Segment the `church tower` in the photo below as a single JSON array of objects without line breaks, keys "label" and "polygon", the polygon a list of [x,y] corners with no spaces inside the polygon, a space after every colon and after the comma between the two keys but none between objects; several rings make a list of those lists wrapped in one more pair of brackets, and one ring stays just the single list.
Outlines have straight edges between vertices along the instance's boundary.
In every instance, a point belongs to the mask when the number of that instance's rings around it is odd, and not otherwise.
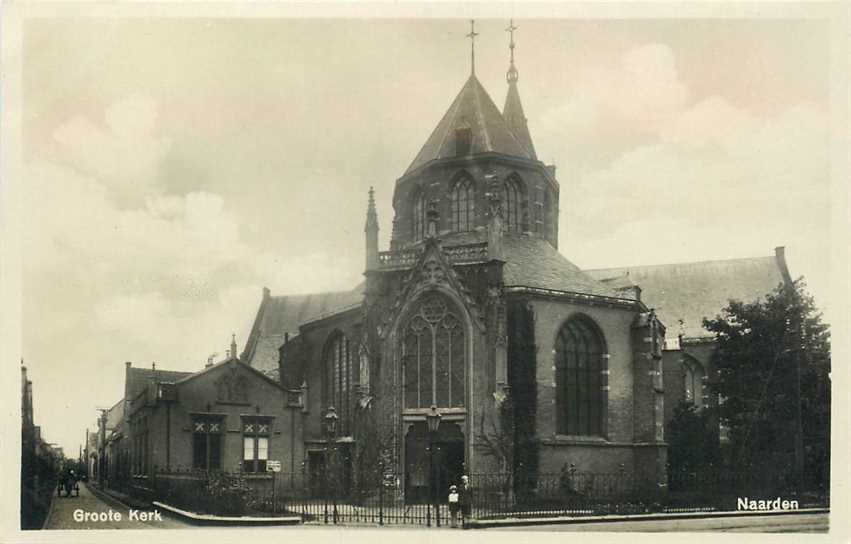
[{"label": "church tower", "polygon": [[[557,248],[559,184],[554,176],[554,168],[538,161],[517,87],[518,73],[514,60],[514,31],[517,27],[510,25],[510,64],[507,75],[508,89],[504,110],[500,111],[475,74],[475,50],[471,48],[471,72],[461,89],[404,174],[397,180],[393,198],[395,214],[391,250],[419,246],[427,237],[427,210],[431,207],[436,209],[441,219],[437,229],[444,244],[462,243],[481,238],[481,232],[487,227],[491,205],[495,197],[499,199],[504,232],[528,235],[545,241]],[[468,35],[474,43],[476,33],[472,32]]]}]

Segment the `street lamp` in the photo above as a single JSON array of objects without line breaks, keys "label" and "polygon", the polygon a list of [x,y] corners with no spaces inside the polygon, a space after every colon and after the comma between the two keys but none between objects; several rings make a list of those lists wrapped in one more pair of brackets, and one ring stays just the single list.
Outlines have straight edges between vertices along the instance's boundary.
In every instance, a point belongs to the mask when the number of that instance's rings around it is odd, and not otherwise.
[{"label": "street lamp", "polygon": [[429,465],[430,469],[429,478],[429,487],[430,491],[429,504],[427,512],[427,525],[430,525],[430,515],[431,503],[435,504],[436,517],[437,525],[440,526],[440,522],[439,507],[435,500],[434,477],[433,454],[433,446],[434,442],[433,438],[439,427],[440,421],[442,416],[438,411],[436,406],[432,405],[426,416],[429,442]]},{"label": "street lamp", "polygon": [[[324,521],[327,525],[328,519],[327,503],[328,487],[328,480],[331,464],[331,459],[329,449],[336,433],[338,418],[334,407],[330,406],[327,410],[324,419],[324,424],[326,435],[326,441],[325,456],[326,460],[325,475],[325,480],[326,484]],[[337,519],[336,496],[334,493],[333,514],[333,520],[336,525]]]}]

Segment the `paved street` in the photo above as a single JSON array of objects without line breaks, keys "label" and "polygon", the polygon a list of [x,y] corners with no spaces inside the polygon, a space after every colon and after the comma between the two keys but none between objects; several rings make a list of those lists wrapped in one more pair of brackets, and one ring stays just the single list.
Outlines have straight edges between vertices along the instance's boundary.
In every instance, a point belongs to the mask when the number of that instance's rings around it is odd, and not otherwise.
[{"label": "paved street", "polygon": [[664,532],[693,531],[754,532],[828,532],[828,514],[799,514],[797,515],[781,515],[714,518],[678,520],[640,521],[596,523],[559,524],[524,527],[508,527],[488,530],[582,532],[588,531],[607,532]]},{"label": "paved street", "polygon": [[[85,484],[81,482],[79,497],[68,497],[54,498],[54,504],[45,528],[65,530],[72,529],[172,529],[190,526],[180,521],[162,516],[162,520],[155,520],[145,521],[130,519],[131,513],[127,508],[121,508],[113,507],[94,496]],[[98,517],[97,521],[91,519],[79,521],[75,520],[75,510],[78,517],[87,513]],[[139,511],[141,518],[145,511]],[[121,519],[116,519],[119,514]]]}]

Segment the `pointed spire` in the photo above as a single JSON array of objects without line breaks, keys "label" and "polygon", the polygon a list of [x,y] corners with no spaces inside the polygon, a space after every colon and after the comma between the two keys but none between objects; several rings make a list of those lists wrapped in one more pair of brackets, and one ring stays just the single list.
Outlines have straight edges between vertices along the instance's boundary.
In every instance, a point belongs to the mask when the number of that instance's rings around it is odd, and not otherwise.
[{"label": "pointed spire", "polygon": [[368,205],[367,214],[366,225],[365,229],[369,229],[373,225],[377,227],[377,214],[375,206],[374,191],[373,186],[370,186],[368,193]]},{"label": "pointed spire", "polygon": [[506,31],[510,34],[509,48],[510,52],[510,64],[506,76],[509,87],[503,112],[505,121],[517,140],[527,151],[533,159],[537,159],[535,150],[527,124],[527,120],[524,113],[517,86],[517,82],[519,78],[519,73],[515,65],[514,52],[515,46],[514,33],[519,27],[515,26],[512,19]]},{"label": "pointed spire", "polygon": [[369,190],[368,204],[365,231],[365,244],[366,270],[373,270],[377,269],[379,265],[378,248],[378,235],[379,229],[374,196],[374,188],[371,186]]},{"label": "pointed spire", "polygon": [[474,31],[475,19],[470,20],[471,29],[470,33],[465,36],[471,39],[471,75],[475,75],[475,39],[479,34]]}]

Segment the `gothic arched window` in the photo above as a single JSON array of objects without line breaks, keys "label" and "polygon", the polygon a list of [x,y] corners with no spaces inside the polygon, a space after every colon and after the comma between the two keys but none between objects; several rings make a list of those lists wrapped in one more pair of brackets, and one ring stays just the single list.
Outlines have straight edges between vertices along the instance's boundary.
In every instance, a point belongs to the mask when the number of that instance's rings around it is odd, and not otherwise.
[{"label": "gothic arched window", "polygon": [[413,238],[415,242],[423,239],[426,231],[425,225],[426,223],[426,218],[425,199],[423,193],[418,193],[415,197],[413,203],[412,224],[413,222]]},{"label": "gothic arched window", "polygon": [[517,232],[521,231],[522,195],[518,180],[511,176],[505,183],[503,189],[503,217],[506,230]]},{"label": "gothic arched window", "polygon": [[705,374],[700,364],[692,360],[683,360],[683,367],[684,393],[684,401],[691,403],[696,407],[701,407],[703,404],[703,383]]},{"label": "gothic arched window", "polygon": [[574,317],[564,324],[559,332],[556,342],[556,379],[557,433],[564,435],[587,436],[602,436],[602,422],[604,415],[602,379],[604,350],[602,337],[594,324],[584,317]]},{"label": "gothic arched window", "polygon": [[351,433],[351,421],[354,399],[354,387],[356,378],[353,367],[354,356],[348,338],[341,333],[337,332],[330,339],[326,345],[325,354],[325,408],[333,406],[339,418],[337,434],[345,437]]},{"label": "gothic arched window", "polygon": [[410,409],[427,408],[433,405],[440,407],[463,407],[465,403],[465,334],[463,325],[458,315],[451,310],[442,296],[431,294],[423,298],[405,323],[400,335],[404,385],[404,407]]},{"label": "gothic arched window", "polygon": [[451,195],[452,217],[452,230],[456,232],[464,232],[473,230],[474,226],[474,222],[475,190],[473,181],[467,175],[457,180],[454,185]]}]

